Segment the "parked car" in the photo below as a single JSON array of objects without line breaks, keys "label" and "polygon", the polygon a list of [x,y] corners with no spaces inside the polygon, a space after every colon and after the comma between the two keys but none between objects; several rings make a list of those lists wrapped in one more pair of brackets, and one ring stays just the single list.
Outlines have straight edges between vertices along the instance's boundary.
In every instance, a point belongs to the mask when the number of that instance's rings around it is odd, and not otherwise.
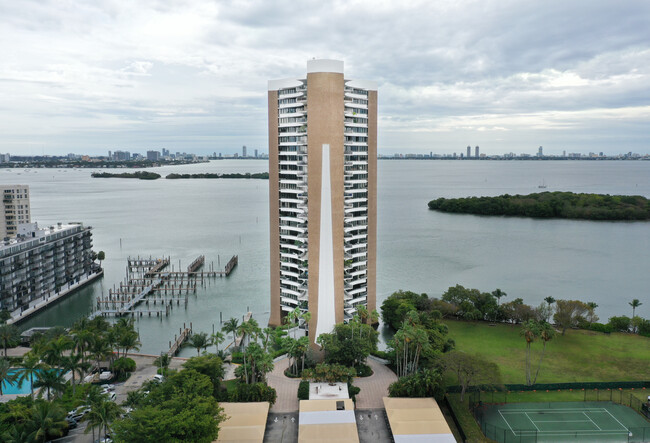
[{"label": "parked car", "polygon": [[109,391],[113,391],[115,390],[115,386],[112,384],[103,384],[100,386],[102,389],[103,390]]},{"label": "parked car", "polygon": [[68,419],[72,419],[76,421],[78,421],[82,419],[89,411],[90,413],[90,407],[86,406],[80,406],[74,410],[69,412],[66,418]]},{"label": "parked car", "polygon": [[164,376],[160,374],[157,374],[153,376],[153,380],[158,382],[162,382],[164,380]]}]

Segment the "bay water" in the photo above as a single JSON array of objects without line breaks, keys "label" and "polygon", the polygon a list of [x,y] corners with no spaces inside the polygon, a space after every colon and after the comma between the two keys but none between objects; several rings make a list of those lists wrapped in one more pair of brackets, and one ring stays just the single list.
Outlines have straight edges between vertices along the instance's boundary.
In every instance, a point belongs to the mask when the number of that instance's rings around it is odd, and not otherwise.
[{"label": "bay water", "polygon": [[[603,322],[613,315],[632,315],[628,303],[635,297],[643,303],[636,314],[650,318],[650,222],[602,222],[571,220],[551,220],[447,214],[428,210],[427,201],[440,197],[489,196],[559,190],[563,191],[650,196],[650,161],[481,161],[379,160],[378,165],[378,303],[400,288],[439,297],[449,286],[459,284],[489,292],[499,287],[508,294],[502,301],[521,297],[527,304],[538,305],[548,296],[598,303],[597,313]],[[57,325],[68,326],[95,308],[94,299],[124,279],[127,257],[170,257],[175,269],[185,269],[196,256],[205,254],[207,263],[221,269],[232,255],[239,255],[239,265],[230,277],[213,279],[189,298],[188,308],[175,307],[169,317],[142,317],[136,320],[142,343],[141,352],[157,354],[166,349],[184,324],[208,333],[220,329],[220,318],[240,317],[249,309],[261,325],[266,325],[269,314],[269,243],[268,180],[229,179],[157,180],[109,179],[91,178],[91,169],[33,169],[0,170],[0,184],[29,184],[33,219],[43,226],[61,222],[79,221],[93,227],[94,250],[106,252],[105,277],[22,323],[21,328]],[[220,160],[207,163],[147,169],[158,174],[216,172],[268,172],[267,160]],[[180,355],[190,356],[196,351],[184,348]],[[537,188],[543,181],[547,189]]]}]

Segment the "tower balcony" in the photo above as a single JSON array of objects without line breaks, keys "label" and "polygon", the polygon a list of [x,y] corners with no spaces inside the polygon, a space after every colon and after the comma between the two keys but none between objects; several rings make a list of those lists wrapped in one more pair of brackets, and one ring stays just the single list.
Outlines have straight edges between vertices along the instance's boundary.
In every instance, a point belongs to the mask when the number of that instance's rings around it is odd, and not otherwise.
[{"label": "tower balcony", "polygon": [[368,208],[364,206],[358,207],[356,207],[345,205],[345,213],[347,214],[351,214],[361,212],[367,212]]}]

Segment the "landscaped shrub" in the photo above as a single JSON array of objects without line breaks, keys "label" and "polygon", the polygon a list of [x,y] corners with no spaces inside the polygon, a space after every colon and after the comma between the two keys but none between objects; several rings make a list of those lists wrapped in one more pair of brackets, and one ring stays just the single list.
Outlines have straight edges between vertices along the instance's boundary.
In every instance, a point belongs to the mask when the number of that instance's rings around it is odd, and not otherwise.
[{"label": "landscaped shrub", "polygon": [[241,364],[245,363],[244,362],[244,355],[243,353],[238,351],[234,351],[231,355],[232,363]]},{"label": "landscaped shrub", "polygon": [[426,369],[411,375],[401,377],[389,386],[389,397],[431,397],[442,398],[444,392],[441,386],[442,377],[439,371]]},{"label": "landscaped shrub", "polygon": [[392,359],[391,358],[390,354],[386,351],[376,350],[370,352],[370,354],[376,357],[388,360]]},{"label": "landscaped shrub", "polygon": [[309,390],[310,382],[306,380],[302,380],[299,385],[297,395],[299,400],[308,400],[309,398]]},{"label": "landscaped shrub", "polygon": [[628,332],[630,328],[631,323],[631,319],[626,316],[622,316],[618,317],[611,317],[608,324],[611,326],[614,331]]},{"label": "landscaped shrub", "polygon": [[121,357],[113,362],[112,369],[116,375],[118,383],[126,380],[131,372],[135,371],[136,367],[135,361],[131,358]]},{"label": "landscaped shrub", "polygon": [[358,378],[359,377],[367,377],[372,375],[373,373],[372,369],[367,365],[365,364],[358,364],[356,368]]},{"label": "landscaped shrub", "polygon": [[354,402],[356,402],[356,395],[359,394],[360,390],[362,389],[358,388],[360,387],[354,386],[349,380],[347,384],[348,388],[348,392],[350,397],[353,401]]},{"label": "landscaped shrub", "polygon": [[589,329],[592,330],[605,333],[609,333],[613,332],[613,330],[612,326],[608,324],[597,323],[593,323],[589,325]]},{"label": "landscaped shrub", "polygon": [[234,390],[230,395],[230,402],[257,402],[268,401],[273,405],[277,398],[277,393],[275,389],[261,382],[258,383],[248,384],[238,382]]}]

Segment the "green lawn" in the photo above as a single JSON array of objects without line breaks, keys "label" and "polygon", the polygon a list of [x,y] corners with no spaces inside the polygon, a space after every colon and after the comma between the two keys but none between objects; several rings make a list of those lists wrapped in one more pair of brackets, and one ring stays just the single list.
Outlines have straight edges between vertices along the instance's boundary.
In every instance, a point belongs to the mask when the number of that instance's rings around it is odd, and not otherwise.
[{"label": "green lawn", "polygon": [[[547,343],[546,351],[537,383],[586,382],[627,381],[642,381],[650,379],[650,338],[631,334],[619,333],[606,334],[592,331],[580,330],[567,330],[564,336],[557,334],[554,339]],[[525,384],[525,340],[520,335],[520,326],[500,324],[492,326],[484,322],[466,322],[446,319],[442,321],[449,327],[449,335],[456,343],[456,349],[473,354],[479,354],[499,365],[504,383],[513,384]],[[541,342],[534,342],[533,346],[534,370],[537,366],[542,347]]]}]

